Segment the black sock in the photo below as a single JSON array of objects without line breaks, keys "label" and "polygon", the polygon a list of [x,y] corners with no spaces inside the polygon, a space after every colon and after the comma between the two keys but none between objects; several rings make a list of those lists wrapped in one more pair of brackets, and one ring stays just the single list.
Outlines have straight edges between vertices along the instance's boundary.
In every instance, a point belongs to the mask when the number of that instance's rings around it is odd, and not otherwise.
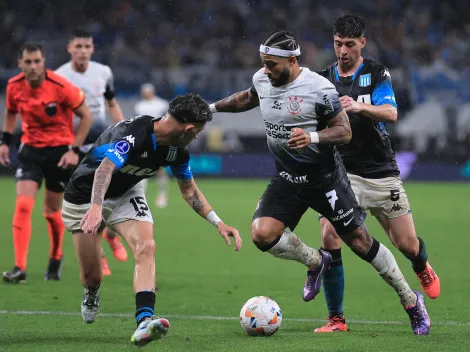
[{"label": "black sock", "polygon": [[282,236],[283,235],[281,235],[272,242],[268,244],[257,244],[256,242],[254,243],[258,249],[264,252],[268,251],[269,250],[275,246],[280,240]]},{"label": "black sock", "polygon": [[368,252],[364,255],[359,255],[362,259],[370,263],[371,262],[374,260],[379,250],[380,244],[376,239],[371,236],[373,242],[372,243],[371,247]]},{"label": "black sock", "polygon": [[423,239],[419,237],[417,237],[419,242],[419,251],[417,256],[415,257],[405,256],[411,261],[413,270],[417,273],[421,272],[425,270],[428,257],[426,249],[426,246]]},{"label": "black sock", "polygon": [[152,291],[141,291],[136,293],[136,311],[135,315],[137,324],[138,326],[145,318],[149,318],[153,316],[155,303],[155,293]]}]

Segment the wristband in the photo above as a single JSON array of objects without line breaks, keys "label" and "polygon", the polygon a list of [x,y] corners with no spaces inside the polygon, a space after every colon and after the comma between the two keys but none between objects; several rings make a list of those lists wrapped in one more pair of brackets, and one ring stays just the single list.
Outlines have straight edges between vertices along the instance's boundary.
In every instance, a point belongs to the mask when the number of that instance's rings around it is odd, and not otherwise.
[{"label": "wristband", "polygon": [[210,211],[206,218],[209,222],[215,226],[217,226],[219,222],[223,222],[222,221],[213,210],[211,211]]},{"label": "wristband", "polygon": [[320,142],[319,135],[317,132],[309,132],[309,133],[311,140],[311,144],[318,144]]},{"label": "wristband", "polygon": [[72,151],[78,155],[79,155],[80,151],[80,147],[76,146],[69,145],[68,147],[69,151]]},{"label": "wristband", "polygon": [[211,104],[209,106],[211,113],[213,113],[217,112],[217,110],[215,104],[215,103]]},{"label": "wristband", "polygon": [[12,138],[12,134],[8,132],[4,131],[3,130],[2,137],[0,140],[0,144],[4,144],[8,146],[11,144]]}]

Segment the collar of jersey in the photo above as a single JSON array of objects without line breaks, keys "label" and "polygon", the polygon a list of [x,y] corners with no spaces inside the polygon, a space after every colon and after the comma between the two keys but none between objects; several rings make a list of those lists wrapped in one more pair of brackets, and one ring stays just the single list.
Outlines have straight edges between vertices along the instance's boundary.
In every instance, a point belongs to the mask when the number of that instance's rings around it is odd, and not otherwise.
[{"label": "collar of jersey", "polygon": [[[364,65],[364,63],[362,63],[355,72],[352,77],[352,81],[354,81],[357,75]],[[340,81],[340,78],[338,70],[337,65],[334,66],[334,70],[335,76],[337,81]]]}]

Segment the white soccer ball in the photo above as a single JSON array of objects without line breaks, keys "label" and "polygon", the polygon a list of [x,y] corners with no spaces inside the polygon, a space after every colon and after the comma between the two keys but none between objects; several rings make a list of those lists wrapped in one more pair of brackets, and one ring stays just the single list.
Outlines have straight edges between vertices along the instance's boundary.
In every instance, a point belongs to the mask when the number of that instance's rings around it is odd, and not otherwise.
[{"label": "white soccer ball", "polygon": [[277,303],[271,298],[264,296],[257,296],[248,300],[243,306],[240,312],[240,317],[239,317],[241,325],[248,335],[253,336],[271,336],[277,331],[281,324],[282,320],[282,314],[281,309]]}]

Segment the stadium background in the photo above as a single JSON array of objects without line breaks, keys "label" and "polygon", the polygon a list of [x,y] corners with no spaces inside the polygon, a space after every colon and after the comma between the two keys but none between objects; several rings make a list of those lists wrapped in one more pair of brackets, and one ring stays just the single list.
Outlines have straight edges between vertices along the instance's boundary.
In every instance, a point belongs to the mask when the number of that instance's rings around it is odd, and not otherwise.
[{"label": "stadium background", "polygon": [[[427,304],[434,323],[430,338],[416,339],[411,333],[408,320],[393,294],[367,266],[345,249],[346,291],[345,307],[352,334],[312,337],[311,328],[322,323],[326,313],[322,296],[307,307],[299,298],[305,274],[298,264],[279,261],[256,250],[249,240],[251,214],[275,166],[265,147],[265,134],[259,110],[233,115],[217,114],[202,136],[192,144],[192,168],[203,191],[225,221],[239,228],[244,239],[244,247],[240,253],[230,252],[215,237],[214,229],[200,219],[180,200],[175,183],[171,183],[169,208],[159,210],[149,203],[156,219],[157,257],[157,310],[172,320],[172,330],[167,340],[161,342],[163,350],[225,351],[256,350],[287,351],[469,351],[470,311],[467,300],[470,284],[464,268],[468,267],[468,186],[464,183],[470,176],[470,19],[470,3],[466,0],[354,0],[320,1],[306,0],[156,1],[105,0],[83,1],[0,0],[0,110],[3,106],[6,81],[18,72],[16,58],[19,47],[26,41],[38,41],[45,46],[48,68],[54,69],[70,59],[66,51],[67,33],[79,26],[93,33],[95,45],[94,60],[108,64],[113,70],[118,98],[126,117],[132,116],[141,83],[153,82],[159,95],[167,99],[188,91],[199,93],[209,102],[250,86],[253,73],[260,67],[258,49],[263,36],[275,29],[288,29],[297,36],[302,50],[301,65],[318,70],[334,61],[331,25],[336,15],[352,10],[364,16],[367,24],[365,55],[389,66],[399,107],[399,121],[388,127],[394,140],[402,176],[406,184],[419,234],[426,239],[430,256],[441,278],[442,297]],[[39,198],[34,211],[27,286],[0,286],[0,351],[71,351],[128,350],[127,342],[133,330],[132,264],[110,260],[113,276],[106,279],[102,289],[102,317],[90,327],[80,322],[79,305],[82,293],[70,235],[65,237],[63,279],[56,284],[42,281],[47,257],[47,231]],[[279,333],[266,340],[244,339],[236,320],[239,309],[245,300],[257,294],[272,295],[283,308],[285,320]],[[13,262],[10,228],[15,194],[13,177],[0,178],[0,221],[4,230],[0,238],[0,269],[8,270]],[[296,231],[309,245],[319,246],[319,235],[314,212],[309,212]],[[419,286],[406,259],[393,248],[401,268],[414,288]],[[377,238],[391,246],[377,223],[368,219],[368,227]],[[12,174],[14,170],[1,168],[0,173]]]}]

